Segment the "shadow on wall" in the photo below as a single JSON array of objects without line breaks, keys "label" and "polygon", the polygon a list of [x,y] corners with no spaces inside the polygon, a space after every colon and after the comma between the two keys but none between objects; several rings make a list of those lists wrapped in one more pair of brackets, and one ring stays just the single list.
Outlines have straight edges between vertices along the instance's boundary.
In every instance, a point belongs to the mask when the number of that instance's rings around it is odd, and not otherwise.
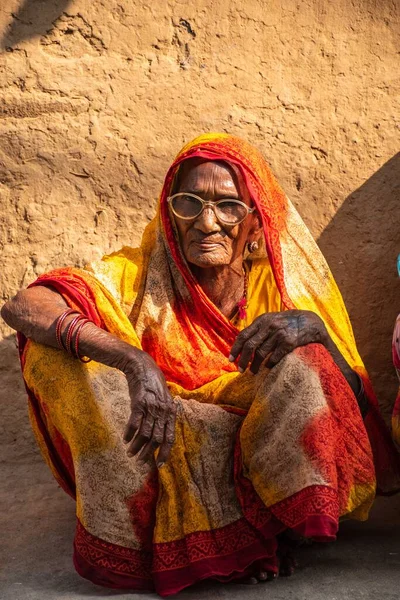
[{"label": "shadow on wall", "polygon": [[365,361],[384,411],[387,417],[396,395],[397,381],[391,361],[391,341],[395,318],[400,311],[400,285],[396,270],[396,258],[400,251],[400,152],[386,163],[368,180],[348,197],[319,238],[318,243],[332,270],[343,296],[350,315],[361,356]]},{"label": "shadow on wall", "polygon": [[16,342],[15,334],[11,334],[0,341],[0,432],[2,453],[0,461],[23,461],[34,456],[39,460],[39,453],[28,421],[27,396],[22,377]]},{"label": "shadow on wall", "polygon": [[[0,49],[12,48],[24,41],[34,37],[43,35],[51,29],[55,20],[59,18],[69,5],[71,4],[72,0],[25,0],[16,13],[11,13],[12,19],[4,33],[2,35],[0,43]],[[6,5],[3,10],[6,10]]]}]

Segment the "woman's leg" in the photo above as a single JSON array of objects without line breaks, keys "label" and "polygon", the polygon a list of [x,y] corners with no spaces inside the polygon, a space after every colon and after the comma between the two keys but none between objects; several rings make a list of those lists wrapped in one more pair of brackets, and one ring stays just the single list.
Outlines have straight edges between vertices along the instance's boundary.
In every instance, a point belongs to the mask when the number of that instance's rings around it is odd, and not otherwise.
[{"label": "woman's leg", "polygon": [[313,344],[298,349],[287,356],[271,371],[258,374],[254,401],[242,425],[240,439],[243,473],[252,483],[258,495],[276,518],[285,526],[304,536],[322,540],[335,539],[340,516],[349,515],[362,520],[366,518],[375,494],[375,478],[371,449],[356,400],[349,386],[327,351],[320,345]]}]

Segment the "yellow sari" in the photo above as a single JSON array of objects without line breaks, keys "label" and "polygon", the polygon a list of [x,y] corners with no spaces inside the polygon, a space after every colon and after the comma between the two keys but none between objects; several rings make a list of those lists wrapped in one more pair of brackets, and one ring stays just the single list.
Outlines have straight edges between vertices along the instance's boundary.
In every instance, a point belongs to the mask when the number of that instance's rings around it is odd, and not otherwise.
[{"label": "yellow sari", "polygon": [[[151,354],[162,371],[177,405],[176,439],[169,460],[159,471],[154,464],[144,466],[127,457],[121,437],[130,412],[130,401],[124,374],[98,363],[82,364],[62,352],[21,339],[20,350],[34,432],[46,460],[60,485],[77,500],[77,524],[73,562],[81,575],[103,586],[130,589],[154,589],[162,596],[173,594],[203,578],[230,580],[250,573],[256,563],[273,572],[278,569],[276,534],[288,528],[319,541],[335,540],[340,516],[366,519],[375,495],[377,474],[379,487],[386,492],[399,480],[395,454],[381,421],[341,297],[328,266],[295,209],[283,193],[259,152],[242,140],[223,134],[208,134],[195,140],[182,149],[166,175],[157,215],[144,233],[140,249],[125,248],[84,269],[64,268],[42,276],[34,285],[49,285],[58,290],[72,307],[86,314],[97,325]],[[350,365],[361,375],[370,398],[370,410],[364,424],[352,390],[326,350],[316,343],[295,350],[270,371],[263,369],[258,375],[240,374],[227,356],[239,329],[219,312],[195,281],[181,253],[166,201],[181,162],[195,156],[234,163],[240,170],[263,222],[265,243],[259,253],[246,257],[250,269],[247,320],[239,326],[246,326],[262,313],[296,308],[312,310],[322,317],[334,342]]]}]

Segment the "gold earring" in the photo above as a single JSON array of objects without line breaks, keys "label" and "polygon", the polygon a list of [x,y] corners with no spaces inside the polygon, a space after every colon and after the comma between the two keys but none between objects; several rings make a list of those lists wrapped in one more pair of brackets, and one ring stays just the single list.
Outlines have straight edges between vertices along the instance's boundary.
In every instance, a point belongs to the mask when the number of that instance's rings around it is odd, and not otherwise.
[{"label": "gold earring", "polygon": [[259,247],[257,241],[254,241],[248,244],[248,250],[251,254],[252,253],[258,250]]}]

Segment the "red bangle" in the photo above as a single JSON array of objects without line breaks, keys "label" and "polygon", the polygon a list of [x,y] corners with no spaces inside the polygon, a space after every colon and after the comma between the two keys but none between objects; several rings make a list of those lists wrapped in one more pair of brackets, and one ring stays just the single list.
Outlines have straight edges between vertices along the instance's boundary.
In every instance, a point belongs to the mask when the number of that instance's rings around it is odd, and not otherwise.
[{"label": "red bangle", "polygon": [[[58,318],[56,324],[56,338],[58,346],[77,358],[82,362],[86,363],[90,362],[91,358],[84,358],[79,355],[79,340],[82,328],[85,324],[93,322],[86,318],[86,316],[71,308],[63,312]],[[66,341],[64,345],[62,337],[62,327],[67,316],[73,314],[77,314],[68,324],[66,330]]]},{"label": "red bangle", "polygon": [[74,331],[76,326],[79,322],[80,321],[86,318],[83,314],[79,314],[75,317],[74,317],[68,325],[68,328],[66,336],[66,341],[65,346],[68,353],[73,355],[72,346],[72,339]]},{"label": "red bangle", "polygon": [[91,359],[86,357],[86,358],[81,357],[79,353],[79,340],[81,332],[83,328],[87,323],[91,323],[93,321],[89,321],[91,320],[85,318],[85,319],[81,320],[76,329],[76,331],[74,343],[74,351],[75,357],[79,359],[82,363],[87,363],[91,361]]},{"label": "red bangle", "polygon": [[71,308],[69,308],[60,315],[57,320],[56,325],[56,339],[57,343],[60,348],[65,350],[66,349],[63,343],[61,329],[62,331],[62,326],[67,316],[73,313],[77,313],[77,311]]}]

